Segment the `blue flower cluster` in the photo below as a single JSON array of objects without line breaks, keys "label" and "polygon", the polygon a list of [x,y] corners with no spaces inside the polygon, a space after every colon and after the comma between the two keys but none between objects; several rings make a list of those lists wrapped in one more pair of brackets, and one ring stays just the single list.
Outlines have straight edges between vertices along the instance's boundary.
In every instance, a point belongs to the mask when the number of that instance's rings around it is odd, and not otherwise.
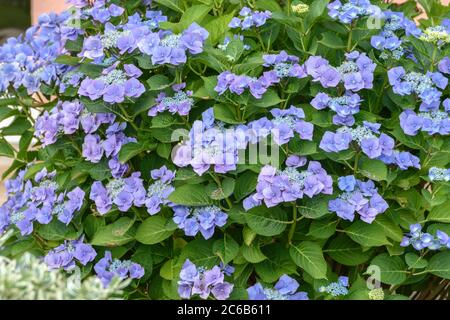
[{"label": "blue flower cluster", "polygon": [[399,246],[406,247],[412,245],[415,250],[421,250],[426,248],[430,250],[438,250],[442,248],[450,248],[450,238],[448,234],[437,229],[435,237],[431,234],[422,231],[422,227],[419,223],[410,225],[410,232],[404,236]]},{"label": "blue flower cluster", "polygon": [[355,211],[361,216],[361,220],[367,223],[372,223],[378,214],[385,212],[389,207],[387,203],[378,192],[373,181],[369,180],[364,182],[351,175],[338,178],[338,186],[341,191],[344,191],[335,199],[329,201],[328,209],[332,212],[334,212],[341,218],[345,220],[353,221],[355,217]]},{"label": "blue flower cluster", "polygon": [[243,30],[247,30],[253,27],[260,27],[265,24],[267,20],[271,18],[272,14],[270,11],[253,11],[247,7],[243,7],[238,14],[242,17],[233,17],[228,26],[229,28],[233,29],[240,28]]},{"label": "blue flower cluster", "polygon": [[247,138],[250,143],[257,143],[260,138],[266,137],[271,133],[275,143],[281,146],[288,143],[293,138],[295,133],[299,133],[300,139],[307,140],[312,140],[313,137],[314,125],[303,120],[305,116],[303,109],[291,105],[289,109],[285,109],[273,108],[270,112],[274,119],[268,120],[266,117],[250,122],[245,130]]},{"label": "blue flower cluster", "polygon": [[350,0],[343,4],[340,0],[336,0],[328,4],[328,13],[331,18],[336,19],[343,23],[348,24],[359,18],[368,16],[375,17],[381,17],[382,15],[381,9],[377,6],[371,4],[369,0]]},{"label": "blue flower cluster", "polygon": [[145,273],[144,269],[141,265],[130,260],[125,260],[113,259],[110,251],[106,251],[105,256],[101,259],[95,264],[94,269],[98,277],[101,281],[105,288],[107,287],[113,278],[116,277],[123,279],[129,278],[132,279],[139,279],[143,277]]},{"label": "blue flower cluster", "polygon": [[337,87],[342,81],[346,90],[356,92],[363,89],[369,89],[373,88],[374,72],[376,65],[365,53],[359,53],[357,50],[346,54],[346,60],[338,67],[331,66],[327,60],[319,56],[312,56],[307,59],[305,63],[305,69],[307,74],[312,77],[314,82],[320,82],[323,88]]},{"label": "blue flower cluster", "polygon": [[225,276],[231,276],[234,272],[234,268],[230,266],[221,264],[220,266],[215,266],[211,269],[207,269],[204,267],[198,267],[188,259],[184,263],[180,272],[178,284],[178,293],[181,298],[185,299],[189,299],[193,296],[197,295],[202,299],[207,299],[212,294],[216,300],[227,300],[233,290],[234,285],[225,281]]},{"label": "blue flower cluster", "polygon": [[383,51],[379,56],[383,59],[387,59],[391,57],[398,61],[408,50],[403,43],[403,39],[401,39],[400,32],[403,30],[406,36],[410,36],[419,37],[422,32],[413,21],[405,17],[402,12],[386,11],[383,14],[385,23],[380,34],[371,37],[371,44],[375,49]]},{"label": "blue flower cluster", "polygon": [[391,68],[388,72],[389,81],[395,94],[403,96],[415,93],[422,101],[420,108],[422,110],[431,110],[435,109],[439,106],[442,93],[439,89],[443,90],[447,87],[448,79],[439,72],[427,72],[425,75],[417,72],[409,72],[408,74],[402,66]]},{"label": "blue flower cluster", "polygon": [[166,93],[164,92],[159,93],[159,94],[155,101],[157,104],[149,109],[148,115],[153,117],[160,113],[167,111],[173,114],[178,114],[182,116],[188,115],[191,109],[194,104],[194,99],[190,96],[192,96],[193,92],[189,90],[187,91],[182,91],[185,87],[186,83],[182,83],[171,86],[175,92],[174,96],[168,97]]},{"label": "blue flower cluster", "polygon": [[189,134],[189,139],[183,143],[178,145],[174,148],[172,160],[174,164],[180,167],[184,167],[191,165],[194,171],[199,175],[205,173],[209,168],[213,166],[215,172],[224,173],[230,171],[235,170],[239,159],[239,150],[244,150],[247,145],[245,126],[234,127],[226,129],[223,123],[215,121],[213,108],[210,108],[202,114],[202,120],[198,120],[194,122]]},{"label": "blue flower cluster", "polygon": [[5,185],[7,192],[8,198],[4,204],[0,207],[0,233],[4,232],[7,228],[13,225],[19,229],[22,235],[28,235],[32,233],[33,229],[33,223],[36,221],[41,224],[49,224],[55,215],[59,221],[68,224],[71,222],[75,212],[79,211],[82,207],[84,200],[85,193],[81,188],[77,187],[71,191],[58,193],[59,186],[55,180],[56,172],[48,173],[45,168],[35,175],[34,182],[24,179],[26,172],[25,170],[20,171],[16,178],[7,181]]},{"label": "blue flower cluster", "polygon": [[245,150],[249,143],[254,144],[271,134],[275,142],[279,145],[283,145],[287,143],[294,137],[294,133],[298,133],[301,139],[308,140],[312,140],[314,126],[310,123],[303,120],[305,116],[304,111],[300,108],[292,106],[288,109],[281,109],[275,108],[270,111],[274,119],[269,120],[266,117],[250,122],[247,126],[243,125],[236,126],[226,129],[223,123],[215,121],[213,109],[209,109],[203,113],[202,120],[195,121],[189,135],[189,139],[183,143],[175,147],[174,151],[173,162],[180,167],[184,167],[191,165],[196,173],[201,175],[214,165],[214,172],[223,173],[234,170],[239,160],[240,151]]},{"label": "blue flower cluster", "polygon": [[55,143],[57,139],[58,134],[62,133],[68,135],[74,134],[79,129],[80,125],[84,133],[89,134],[95,133],[102,124],[112,124],[115,119],[115,115],[111,113],[90,113],[81,102],[77,100],[60,102],[49,112],[44,111],[44,113],[36,119],[35,130],[34,134],[41,142],[45,146]]},{"label": "blue flower cluster", "polygon": [[285,274],[280,277],[278,281],[273,288],[264,288],[259,282],[247,289],[248,296],[250,300],[309,300],[307,292],[297,292],[299,284],[296,280]]},{"label": "blue flower cluster", "polygon": [[184,230],[186,236],[195,236],[200,232],[205,239],[210,239],[213,235],[216,227],[223,227],[227,223],[228,215],[222,211],[219,207],[214,206],[196,207],[174,206],[173,208],[174,214],[173,221],[177,224],[179,228]]},{"label": "blue flower cluster", "polygon": [[449,116],[450,108],[450,99],[446,99],[446,112],[437,110],[426,112],[422,112],[417,114],[413,111],[409,109],[402,112],[399,117],[400,121],[400,125],[406,135],[416,136],[419,131],[427,132],[430,136],[431,135],[435,134],[446,135],[450,134],[450,120]]},{"label": "blue flower cluster", "polygon": [[62,244],[51,250],[50,250],[44,258],[44,261],[51,270],[59,269],[62,268],[67,271],[72,270],[76,267],[76,261],[78,261],[81,265],[85,266],[90,262],[94,260],[97,254],[91,245],[84,243],[83,236],[77,240],[66,241]]},{"label": "blue flower cluster", "polygon": [[113,205],[117,206],[117,209],[122,212],[126,212],[133,206],[142,207],[146,202],[146,190],[143,184],[143,179],[140,178],[140,172],[133,172],[129,178],[118,178],[109,181],[105,188],[101,181],[96,181],[92,184],[90,194],[89,196],[90,200],[94,201],[98,212],[102,215],[106,214],[112,209]]},{"label": "blue flower cluster", "polygon": [[151,184],[150,184],[147,190],[147,197],[145,201],[145,205],[149,214],[153,215],[157,213],[161,210],[161,205],[168,205],[171,203],[167,199],[168,197],[175,189],[171,184],[175,177],[175,172],[168,170],[166,166],[164,166],[159,169],[151,170],[151,178],[155,181]]},{"label": "blue flower cluster", "polygon": [[364,121],[363,125],[359,125],[354,128],[344,126],[338,129],[336,133],[328,131],[324,134],[320,143],[320,148],[328,152],[337,152],[349,149],[351,141],[356,141],[367,156],[372,159],[380,157],[382,155],[389,156],[392,154],[395,142],[394,139],[383,133],[379,133],[380,124]]},{"label": "blue flower cluster", "polygon": [[438,67],[439,71],[445,74],[450,74],[450,57],[445,57],[438,63]]},{"label": "blue flower cluster", "polygon": [[[118,154],[124,144],[137,141],[134,138],[128,137],[123,132],[128,124],[115,122],[116,116],[111,113],[90,113],[78,100],[61,102],[48,113],[46,110],[41,116],[37,118],[35,125],[35,135],[41,142],[45,146],[55,143],[59,134],[71,135],[76,133],[81,125],[82,131],[86,134],[82,148],[82,156],[87,160],[93,163],[99,163],[104,155],[109,159],[108,165],[111,170],[113,177],[120,178],[128,169],[128,165],[120,163],[118,159]],[[105,130],[105,139],[102,139],[98,133],[102,124],[110,125]]]},{"label": "blue flower cluster", "polygon": [[287,166],[283,171],[269,165],[263,167],[259,175],[255,193],[244,200],[243,205],[246,210],[262,205],[262,201],[268,207],[272,207],[284,202],[291,202],[304,197],[305,195],[311,198],[321,193],[326,194],[333,194],[332,179],[317,161],[310,161],[306,170],[300,171],[296,168],[306,165],[306,159],[293,155],[288,158],[286,162]]},{"label": "blue flower cluster", "polygon": [[232,93],[239,95],[243,94],[246,89],[249,89],[250,93],[257,99],[261,99],[264,93],[273,85],[279,83],[283,79],[287,77],[300,78],[307,77],[303,67],[298,63],[299,59],[297,56],[289,55],[284,51],[282,51],[278,54],[263,55],[264,64],[262,65],[266,67],[271,67],[271,70],[263,72],[263,75],[258,78],[256,78],[244,75],[237,75],[229,71],[225,71],[218,75],[217,84],[214,90],[220,95],[224,94],[228,90]]},{"label": "blue flower cluster", "polygon": [[319,92],[313,99],[310,104],[316,109],[321,110],[327,108],[327,107],[337,113],[333,118],[333,124],[340,125],[351,126],[355,123],[355,119],[353,115],[358,113],[360,110],[361,99],[359,95],[355,93],[348,92],[344,95],[340,97],[336,97],[332,98],[327,93]]},{"label": "blue flower cluster", "polygon": [[440,182],[438,181],[443,181],[447,182],[450,181],[450,169],[440,168],[435,167],[431,167],[428,174],[430,181],[435,182],[433,181]]},{"label": "blue flower cluster", "polygon": [[106,102],[111,104],[124,102],[126,98],[139,98],[145,91],[145,87],[137,78],[142,75],[142,71],[133,65],[132,64],[124,65],[124,71],[116,68],[118,63],[117,62],[104,70],[102,76],[95,79],[92,79],[88,77],[81,81],[78,92],[79,95],[89,97],[92,101],[101,98]]},{"label": "blue flower cluster", "polygon": [[[105,56],[107,52],[114,53],[118,51],[120,54],[131,53],[137,50],[151,57],[151,61],[155,65],[170,64],[175,65],[184,64],[187,60],[187,52],[194,54],[200,54],[203,50],[203,45],[209,34],[206,30],[194,22],[185,30],[180,34],[175,34],[170,31],[164,30],[158,30],[160,23],[167,21],[167,17],[162,15],[161,11],[156,11],[146,10],[144,17],[137,13],[128,17],[128,23],[116,25],[107,22],[111,16],[121,16],[123,9],[113,4],[106,8],[105,1],[96,2],[93,8],[82,10],[80,14],[82,19],[88,19],[91,17],[95,20],[105,24],[104,33],[100,35],[94,35],[85,38],[82,51],[81,56],[100,62]],[[96,12],[97,7],[102,7]]]},{"label": "blue flower cluster", "polygon": [[108,127],[105,132],[106,138],[102,139],[99,134],[87,134],[82,145],[82,156],[87,160],[93,163],[97,163],[100,162],[104,155],[110,159],[108,163],[110,169],[113,177],[119,178],[123,176],[128,169],[128,164],[122,164],[118,159],[118,155],[123,145],[132,142],[136,142],[136,138],[127,137],[123,131],[126,127],[127,123],[124,122],[120,123],[115,122]]},{"label": "blue flower cluster", "polygon": [[71,5],[78,9],[82,9],[90,5],[92,5],[91,7],[83,10],[79,10],[74,14],[81,18],[87,19],[91,19],[102,24],[106,23],[112,18],[121,16],[124,13],[125,9],[115,4],[107,6],[108,0],[98,0],[92,3],[90,1],[82,0],[67,0],[66,2]]},{"label": "blue flower cluster", "polygon": [[22,87],[26,88],[29,94],[38,92],[43,83],[50,85],[53,82],[58,82],[60,77],[67,71],[68,67],[61,64],[55,63],[55,59],[66,52],[64,48],[65,44],[68,40],[75,40],[82,31],[72,27],[68,24],[69,12],[65,12],[60,15],[54,14],[45,14],[40,17],[36,26],[30,27],[25,33],[23,37],[15,38],[9,38],[4,45],[0,46],[0,58],[1,62],[0,69],[0,92],[7,91],[10,85],[16,89]]},{"label": "blue flower cluster", "polygon": [[327,131],[323,136],[319,146],[322,149],[328,152],[337,152],[349,149],[351,141],[356,141],[365,155],[372,159],[378,159],[387,164],[395,164],[402,170],[406,170],[411,167],[414,167],[420,170],[420,159],[414,155],[406,151],[394,150],[395,141],[386,134],[382,133],[378,137],[380,125],[375,123],[364,121],[362,125],[352,128],[344,126],[338,129],[336,133]]},{"label": "blue flower cluster", "polygon": [[348,281],[348,277],[344,276],[340,276],[337,282],[333,282],[327,285],[328,286],[323,286],[319,288],[319,292],[330,294],[333,298],[334,297],[344,296],[348,294],[348,285],[349,287]]},{"label": "blue flower cluster", "polygon": [[154,65],[168,64],[177,65],[184,64],[187,60],[187,52],[194,55],[203,52],[203,46],[209,34],[206,30],[194,22],[185,30],[180,34],[174,34],[168,31],[161,33],[151,33],[143,37],[137,44],[141,52],[150,56],[151,56],[151,60]]}]

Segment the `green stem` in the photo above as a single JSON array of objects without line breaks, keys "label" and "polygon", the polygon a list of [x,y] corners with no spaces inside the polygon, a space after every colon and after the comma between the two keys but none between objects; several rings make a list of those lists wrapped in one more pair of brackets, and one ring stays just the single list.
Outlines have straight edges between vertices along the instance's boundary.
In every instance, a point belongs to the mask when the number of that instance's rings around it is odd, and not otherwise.
[{"label": "green stem", "polygon": [[358,169],[358,165],[360,153],[358,151],[355,156],[354,166],[353,168],[354,174],[356,174]]},{"label": "green stem", "polygon": [[437,52],[437,46],[434,46],[433,52],[432,55],[432,59],[430,69],[431,72],[433,72],[436,58]]},{"label": "green stem", "polygon": [[294,203],[293,201],[292,209],[293,217],[293,222],[289,231],[288,236],[288,245],[291,245],[292,243],[292,239],[295,232],[296,227],[297,223],[297,216],[298,212],[295,201]]},{"label": "green stem", "polygon": [[347,51],[350,52],[352,47],[352,37],[353,25],[351,25],[349,29],[349,33],[347,45]]}]

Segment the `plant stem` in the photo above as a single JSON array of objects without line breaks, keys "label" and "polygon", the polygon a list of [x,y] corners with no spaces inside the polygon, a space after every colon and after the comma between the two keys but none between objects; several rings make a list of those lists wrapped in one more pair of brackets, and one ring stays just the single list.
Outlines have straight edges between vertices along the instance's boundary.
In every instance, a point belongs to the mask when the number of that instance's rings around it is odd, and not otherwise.
[{"label": "plant stem", "polygon": [[297,216],[298,212],[295,201],[294,203],[293,201],[292,209],[293,217],[293,222],[289,231],[288,238],[288,245],[291,245],[292,243],[292,239],[295,232],[296,227],[297,223]]}]

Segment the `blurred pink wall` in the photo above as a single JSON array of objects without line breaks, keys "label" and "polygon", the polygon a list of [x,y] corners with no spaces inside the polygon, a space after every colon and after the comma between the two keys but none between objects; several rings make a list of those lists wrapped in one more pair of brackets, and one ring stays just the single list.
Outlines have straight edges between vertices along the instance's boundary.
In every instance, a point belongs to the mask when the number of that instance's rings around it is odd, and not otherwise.
[{"label": "blurred pink wall", "polygon": [[33,23],[35,23],[40,14],[44,13],[45,12],[60,12],[64,10],[68,6],[65,4],[65,0],[31,0],[32,19]]}]

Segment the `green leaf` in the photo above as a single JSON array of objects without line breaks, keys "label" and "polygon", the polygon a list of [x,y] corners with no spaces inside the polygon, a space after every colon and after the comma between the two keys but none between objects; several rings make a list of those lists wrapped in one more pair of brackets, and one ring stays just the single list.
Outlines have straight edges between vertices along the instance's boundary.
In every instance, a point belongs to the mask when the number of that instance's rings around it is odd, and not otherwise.
[{"label": "green leaf", "polygon": [[146,219],[138,228],[135,236],[136,240],[144,244],[156,244],[161,242],[171,236],[176,228],[175,223],[170,219],[165,218],[159,215],[155,215],[157,216],[152,216]]},{"label": "green leaf", "polygon": [[241,175],[239,175],[236,181],[234,192],[234,196],[236,200],[240,201],[247,196],[252,193],[256,190],[257,180],[257,174],[248,170]]},{"label": "green leaf", "polygon": [[245,245],[250,246],[257,235],[253,230],[246,226],[245,225],[242,231],[244,243]]},{"label": "green leaf", "polygon": [[262,108],[266,108],[277,105],[284,101],[279,97],[275,90],[271,89],[268,89],[264,94],[261,99],[257,99],[253,97],[249,100],[249,105],[253,105]]},{"label": "green leaf", "polygon": [[230,236],[226,234],[225,234],[223,239],[221,239],[214,241],[213,246],[213,252],[217,255],[218,255],[221,260],[224,264],[228,264],[230,262],[235,258],[239,251],[239,246],[237,242]]},{"label": "green leaf", "polygon": [[284,244],[273,244],[263,248],[262,250],[267,259],[255,265],[255,270],[257,274],[262,280],[263,282],[272,283],[276,281],[284,274],[296,274],[297,267],[289,255],[289,252]]},{"label": "green leaf", "polygon": [[144,279],[148,279],[151,275],[153,271],[153,263],[152,252],[151,247],[147,246],[139,246],[133,255],[132,254],[131,260],[136,263],[138,263],[144,268],[145,272]]},{"label": "green leaf", "polygon": [[448,201],[440,205],[432,208],[430,212],[427,217],[428,222],[429,221],[437,221],[443,223],[450,223],[450,202]]},{"label": "green leaf", "polygon": [[16,117],[13,122],[3,129],[2,132],[3,136],[18,136],[22,135],[25,131],[29,129],[31,126],[30,122],[26,118],[22,117]]},{"label": "green leaf", "polygon": [[167,77],[164,75],[158,74],[151,77],[147,80],[147,84],[149,85],[149,90],[156,91],[160,91],[170,86],[171,84],[171,82],[168,77]]},{"label": "green leaf", "polygon": [[304,198],[300,205],[298,206],[298,210],[301,215],[307,218],[312,219],[316,219],[328,214],[329,214],[328,203],[331,198],[330,196],[324,196],[320,195],[322,196],[317,196],[312,199],[308,198]]},{"label": "green leaf", "polygon": [[380,226],[384,231],[387,237],[397,242],[401,242],[403,238],[403,233],[402,229],[387,216],[384,214],[385,215],[381,215],[377,216],[376,220],[373,221],[373,224]]},{"label": "green leaf", "polygon": [[131,142],[126,144],[121,147],[119,154],[119,161],[123,163],[127,163],[126,162],[145,150],[144,144]]},{"label": "green leaf", "polygon": [[167,143],[160,143],[157,145],[156,152],[161,158],[169,159],[172,149],[172,145]]},{"label": "green leaf", "polygon": [[57,220],[58,219],[53,219],[49,224],[40,226],[37,232],[41,237],[47,240],[52,241],[59,241],[73,239],[77,238],[81,232],[77,232],[72,226],[67,226],[63,223]]},{"label": "green leaf", "polygon": [[362,221],[358,220],[349,227],[343,231],[354,241],[366,247],[376,247],[386,245],[390,245],[390,243],[387,239],[384,229],[380,226],[375,224],[369,224]]},{"label": "green leaf", "polygon": [[221,200],[227,198],[231,195],[232,195],[235,185],[235,180],[227,177],[221,182],[221,187],[219,187],[214,183],[208,184],[207,188],[209,192],[209,197],[214,200]]},{"label": "green leaf", "polygon": [[407,253],[405,256],[405,261],[409,268],[414,269],[422,269],[428,266],[428,262],[425,258],[420,256],[415,253]]},{"label": "green leaf", "polygon": [[305,271],[312,277],[315,279],[326,279],[327,268],[327,264],[323,256],[322,249],[320,245],[314,242],[309,241],[305,241],[295,246],[291,245],[289,252],[291,257],[296,264]]},{"label": "green leaf", "polygon": [[205,25],[205,29],[209,32],[209,36],[207,40],[211,45],[216,45],[222,38],[225,33],[229,28],[228,26],[231,20],[234,16],[234,12],[232,12],[228,14],[223,14],[219,16],[217,16]]},{"label": "green leaf", "polygon": [[249,227],[256,233],[260,235],[267,236],[274,236],[282,233],[286,229],[287,225],[287,214],[282,209],[278,207],[268,208],[266,206],[253,208],[246,213],[246,220]]},{"label": "green leaf", "polygon": [[351,266],[356,266],[364,263],[369,260],[371,253],[370,251],[363,252],[360,245],[356,243],[346,236],[344,235],[339,235],[331,241],[329,245],[323,252],[330,256],[335,261],[344,265]]},{"label": "green leaf", "polygon": [[97,100],[99,101],[93,101],[88,98],[82,96],[81,101],[84,105],[85,105],[87,110],[92,113],[111,113],[113,109],[109,106],[103,101]]},{"label": "green leaf", "polygon": [[430,260],[428,266],[426,270],[427,271],[432,274],[445,279],[450,279],[450,252],[446,251],[435,254]]},{"label": "green leaf", "polygon": [[[16,109],[12,109],[6,106],[2,105],[0,109],[0,121],[2,121],[18,114],[20,112]],[[13,103],[12,99],[0,99],[0,101],[5,102],[5,100],[11,101],[11,103]],[[1,106],[1,102],[0,104]]]},{"label": "green leaf", "polygon": [[215,105],[214,106],[214,115],[215,119],[222,121],[229,124],[238,124],[242,123],[241,121],[237,120],[237,117],[235,113],[235,108],[233,105],[225,104],[217,104]]},{"label": "green leaf", "polygon": [[310,6],[307,14],[307,18],[308,22],[312,22],[322,15],[324,13],[327,6],[329,2],[329,0],[314,0],[314,1]]},{"label": "green leaf", "polygon": [[267,258],[261,250],[259,244],[253,244],[249,246],[248,245],[244,245],[241,247],[241,251],[243,256],[248,262],[253,263],[259,263],[267,259]]},{"label": "green leaf", "polygon": [[[186,29],[194,22],[200,23],[207,14],[211,10],[211,6],[207,5],[193,5],[188,7],[186,11],[183,14],[179,22],[178,23],[166,22],[161,22],[160,27],[164,29],[170,29],[176,33],[180,33]],[[171,9],[175,9],[178,11],[179,7],[175,5],[175,1],[170,1]],[[157,1],[163,5],[166,5],[170,2],[167,0],[162,1]]]},{"label": "green leaf", "polygon": [[162,113],[152,118],[151,125],[152,123],[151,128],[166,128],[171,126],[176,123],[176,120],[174,116],[168,113]]},{"label": "green leaf", "polygon": [[110,177],[111,177],[111,170],[108,165],[106,161],[102,161],[98,163],[95,164],[90,162],[84,161],[83,161],[74,166],[72,170],[72,177],[75,177],[83,173],[87,173],[88,174],[95,180],[101,181]]},{"label": "green leaf", "polygon": [[103,217],[99,217],[92,215],[88,215],[84,220],[83,227],[84,225],[84,231],[86,235],[90,238],[92,238],[99,228],[105,226],[105,220]]},{"label": "green leaf", "polygon": [[101,75],[103,71],[106,67],[104,66],[91,63],[82,63],[78,69],[78,71],[84,74],[93,79],[101,76]]},{"label": "green leaf", "polygon": [[181,5],[179,0],[154,0],[154,2],[166,7],[179,13],[183,13],[185,11],[181,9],[180,6]]},{"label": "green leaf", "polygon": [[225,50],[225,54],[230,61],[236,61],[240,58],[244,51],[244,44],[242,40],[238,39],[232,39],[227,45]]},{"label": "green leaf", "polygon": [[35,174],[40,171],[47,166],[46,165],[45,163],[38,163],[29,167],[28,168],[24,176],[24,180],[30,179],[30,178],[34,177]]},{"label": "green leaf", "polygon": [[307,235],[319,239],[327,239],[332,236],[335,232],[338,221],[333,219],[334,220],[325,219],[321,219],[319,220],[313,220],[310,226],[309,231]]},{"label": "green leaf", "polygon": [[169,260],[167,260],[160,269],[160,276],[164,279],[169,280],[173,280],[175,275],[174,268],[175,267],[173,258]]},{"label": "green leaf", "polygon": [[206,240],[202,239],[198,239],[190,242],[183,248],[178,259],[175,270],[176,274],[179,274],[179,271],[186,260],[189,259],[193,263],[198,266],[203,266],[207,268],[211,268],[215,265],[219,264],[219,260],[220,260],[213,250],[213,242]]},{"label": "green leaf", "polygon": [[382,181],[387,179],[387,176],[388,172],[386,164],[379,160],[375,160],[364,157],[360,159],[360,163],[359,169],[360,173],[370,179],[377,181]]},{"label": "green leaf", "polygon": [[127,217],[122,217],[113,223],[99,228],[94,235],[91,244],[97,246],[108,246],[106,247],[120,246],[134,240],[135,231],[132,227],[134,223],[134,219],[131,219]]},{"label": "green leaf", "polygon": [[270,0],[257,0],[256,3],[256,8],[257,8],[261,10],[268,10],[272,12],[272,13],[275,12],[280,11],[282,10],[280,6],[277,2],[278,1]]},{"label": "green leaf", "polygon": [[406,273],[407,273],[405,264],[400,257],[396,256],[390,256],[386,253],[382,253],[376,257],[371,261],[371,266],[379,267],[381,279],[379,280],[383,283],[391,285],[397,285],[402,283],[407,279]]},{"label": "green leaf", "polygon": [[78,65],[79,64],[81,60],[79,57],[75,57],[67,55],[61,55],[57,57],[54,62],[57,63],[65,65],[74,66]]},{"label": "green leaf", "polygon": [[212,200],[209,195],[207,188],[203,185],[193,185],[187,184],[176,188],[174,192],[171,193],[168,199],[170,201],[180,205],[191,206],[199,206],[210,205],[212,204]]},{"label": "green leaf", "polygon": [[332,32],[324,32],[326,33],[322,33],[322,38],[317,42],[328,48],[333,49],[341,49],[346,47],[346,46],[341,38],[336,33]]},{"label": "green leaf", "polygon": [[14,151],[13,147],[5,140],[6,139],[0,138],[0,158],[1,156],[5,157],[12,158],[14,157]]},{"label": "green leaf", "polygon": [[148,110],[149,109],[153,106],[155,105],[155,100],[157,96],[158,92],[154,91],[147,91],[142,95],[138,98],[132,106],[132,110],[131,111],[134,117],[141,113]]}]

